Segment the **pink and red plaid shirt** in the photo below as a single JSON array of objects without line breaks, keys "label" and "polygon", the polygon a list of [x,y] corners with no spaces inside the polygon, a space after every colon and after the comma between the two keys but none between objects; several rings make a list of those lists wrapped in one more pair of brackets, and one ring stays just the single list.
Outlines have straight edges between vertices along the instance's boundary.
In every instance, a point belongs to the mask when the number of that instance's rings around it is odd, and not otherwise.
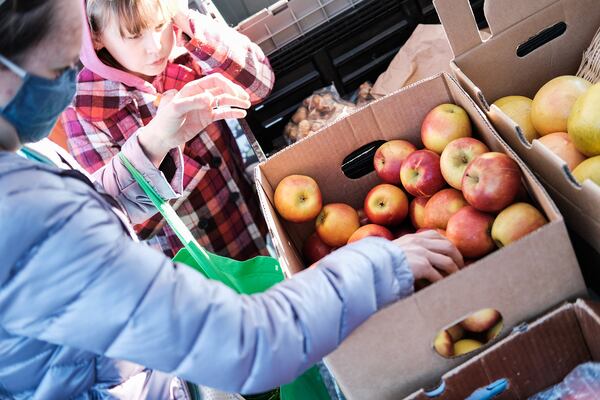
[{"label": "pink and red plaid shirt", "polygon": [[[98,171],[117,155],[124,143],[153,118],[157,110],[155,105],[158,94],[171,89],[180,89],[187,83],[208,74],[218,72],[246,89],[253,103],[259,102],[269,94],[274,82],[274,75],[267,59],[258,46],[228,27],[196,16],[189,21],[195,36],[185,43],[186,52],[169,64],[163,73],[155,78],[152,84],[157,93],[151,93],[127,86],[120,82],[105,79],[85,67],[79,75],[77,93],[73,104],[64,113],[62,119],[68,138],[69,149],[79,163],[91,173]],[[252,189],[245,177],[241,155],[236,142],[226,123],[222,121],[212,124],[186,144],[183,154],[184,163],[183,194],[172,203],[179,215],[200,243],[208,249],[219,254],[242,260],[267,252],[264,239],[266,227]],[[165,223],[161,215],[157,214],[145,223],[135,226],[139,237],[172,257],[182,246],[175,234]]]}]

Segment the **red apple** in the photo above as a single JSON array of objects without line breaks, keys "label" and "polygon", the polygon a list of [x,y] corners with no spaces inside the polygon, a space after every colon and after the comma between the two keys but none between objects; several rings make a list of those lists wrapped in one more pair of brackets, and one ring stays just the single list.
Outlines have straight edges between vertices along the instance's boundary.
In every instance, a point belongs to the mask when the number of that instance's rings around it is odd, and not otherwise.
[{"label": "red apple", "polygon": [[371,189],[367,195],[364,202],[364,210],[368,219],[374,224],[391,226],[400,224],[406,217],[408,213],[408,200],[404,192],[399,188],[390,184],[380,184]]},{"label": "red apple", "polygon": [[374,157],[374,167],[377,174],[383,181],[392,184],[400,184],[400,169],[403,161],[412,152],[416,151],[416,147],[410,142],[403,140],[391,140],[380,146],[377,150]]},{"label": "red apple", "polygon": [[439,154],[441,154],[448,143],[456,139],[464,137],[470,137],[472,133],[470,120],[468,115],[464,109],[459,106],[452,104],[441,104],[428,113],[423,122],[421,129],[421,138],[423,143],[426,148]]},{"label": "red apple", "polygon": [[428,150],[419,150],[410,154],[403,163],[401,169],[401,180],[404,187],[410,194],[416,197],[423,196],[430,197],[444,187],[446,183],[441,173],[440,166],[440,156],[433,152]]},{"label": "red apple", "polygon": [[547,223],[546,218],[532,205],[525,203],[515,203],[508,207],[498,214],[492,227],[491,233],[494,240],[498,247],[502,247],[516,241],[539,228]]},{"label": "red apple", "polygon": [[450,186],[458,190],[462,190],[462,179],[465,171],[470,162],[478,156],[490,151],[488,147],[483,143],[476,139],[468,137],[454,140],[448,144],[442,153],[440,160],[440,167],[443,176]]},{"label": "red apple", "polygon": [[502,210],[514,201],[520,189],[521,183],[521,171],[518,165],[515,161],[505,154],[496,152],[490,152],[479,156],[473,160],[466,170],[462,182],[462,190],[465,198],[469,204],[481,211],[490,212],[496,212]]},{"label": "red apple", "polygon": [[315,231],[305,242],[302,251],[302,253],[305,259],[309,264],[313,264],[317,262],[324,257],[333,251],[333,248],[324,243]]},{"label": "red apple", "polygon": [[448,222],[446,233],[446,237],[454,244],[464,257],[473,258],[477,258],[482,257],[492,251],[496,247],[491,236],[491,229],[494,221],[494,217],[478,210],[471,206],[467,206],[462,208],[452,216]]},{"label": "red apple", "polygon": [[394,238],[393,234],[386,228],[380,225],[373,224],[369,224],[361,227],[352,234],[348,241],[350,243],[363,239],[363,238],[372,236],[377,237],[381,237],[389,240],[393,240]]},{"label": "red apple", "polygon": [[448,188],[434,194],[428,201],[424,211],[424,219],[425,227],[432,228],[446,229],[449,218],[463,207],[468,205],[461,192],[455,189]]},{"label": "red apple", "polygon": [[324,243],[332,247],[339,247],[345,245],[350,237],[360,226],[358,213],[349,205],[342,203],[332,203],[324,206],[316,220],[316,232]]},{"label": "red apple", "polygon": [[302,175],[290,175],[283,179],[277,186],[274,195],[274,205],[280,215],[286,220],[298,223],[310,221],[318,215],[321,210],[322,204],[322,198],[320,190],[315,180],[310,177]]},{"label": "red apple", "polygon": [[417,229],[425,227],[424,214],[425,207],[429,199],[428,197],[415,197],[411,202],[409,208],[409,214],[412,225]]}]

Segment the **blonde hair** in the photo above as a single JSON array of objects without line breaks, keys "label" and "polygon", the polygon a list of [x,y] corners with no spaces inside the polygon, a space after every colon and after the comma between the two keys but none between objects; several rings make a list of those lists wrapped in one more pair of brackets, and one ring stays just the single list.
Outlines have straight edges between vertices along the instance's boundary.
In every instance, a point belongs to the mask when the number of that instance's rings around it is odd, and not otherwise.
[{"label": "blonde hair", "polygon": [[137,36],[147,29],[154,28],[153,24],[158,20],[163,19],[168,22],[173,17],[175,8],[172,0],[87,0],[86,7],[86,12],[93,37],[97,38],[113,18],[116,18],[122,38],[128,35]]}]

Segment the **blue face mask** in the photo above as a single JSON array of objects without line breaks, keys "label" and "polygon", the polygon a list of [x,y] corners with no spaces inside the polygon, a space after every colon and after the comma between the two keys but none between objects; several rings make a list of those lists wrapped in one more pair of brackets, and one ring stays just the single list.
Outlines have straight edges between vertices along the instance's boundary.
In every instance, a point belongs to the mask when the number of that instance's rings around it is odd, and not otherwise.
[{"label": "blue face mask", "polygon": [[23,83],[16,95],[6,106],[0,108],[0,115],[12,124],[16,130],[21,144],[36,142],[48,136],[59,116],[70,103],[75,95],[77,72],[75,68],[69,68],[57,78],[53,80],[32,75],[1,55],[0,62],[22,79]]}]

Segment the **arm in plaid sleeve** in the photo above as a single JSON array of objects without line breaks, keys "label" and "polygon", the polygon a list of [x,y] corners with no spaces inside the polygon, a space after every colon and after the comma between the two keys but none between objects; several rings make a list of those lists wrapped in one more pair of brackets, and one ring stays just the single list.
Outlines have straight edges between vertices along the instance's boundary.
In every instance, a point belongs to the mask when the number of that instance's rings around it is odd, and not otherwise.
[{"label": "arm in plaid sleeve", "polygon": [[243,87],[249,94],[253,104],[260,102],[268,96],[274,84],[274,74],[267,58],[259,46],[252,42],[244,35],[231,28],[195,11],[189,11],[188,26],[180,27],[191,39],[185,43],[185,47],[195,59],[204,74],[219,72],[232,81]]},{"label": "arm in plaid sleeve", "polygon": [[79,118],[74,108],[69,108],[63,113],[62,120],[67,135],[69,148],[74,157],[87,171],[93,174],[94,180],[102,186],[105,191],[117,199],[123,206],[129,217],[134,224],[144,222],[158,212],[150,200],[122,164],[117,156],[121,151],[146,178],[163,198],[168,199],[176,198],[183,192],[183,161],[181,152],[179,148],[173,149],[169,154],[173,159],[176,169],[172,179],[168,182],[163,172],[155,166],[147,157],[139,144],[138,137],[141,128],[120,147],[105,130],[94,124]]}]

